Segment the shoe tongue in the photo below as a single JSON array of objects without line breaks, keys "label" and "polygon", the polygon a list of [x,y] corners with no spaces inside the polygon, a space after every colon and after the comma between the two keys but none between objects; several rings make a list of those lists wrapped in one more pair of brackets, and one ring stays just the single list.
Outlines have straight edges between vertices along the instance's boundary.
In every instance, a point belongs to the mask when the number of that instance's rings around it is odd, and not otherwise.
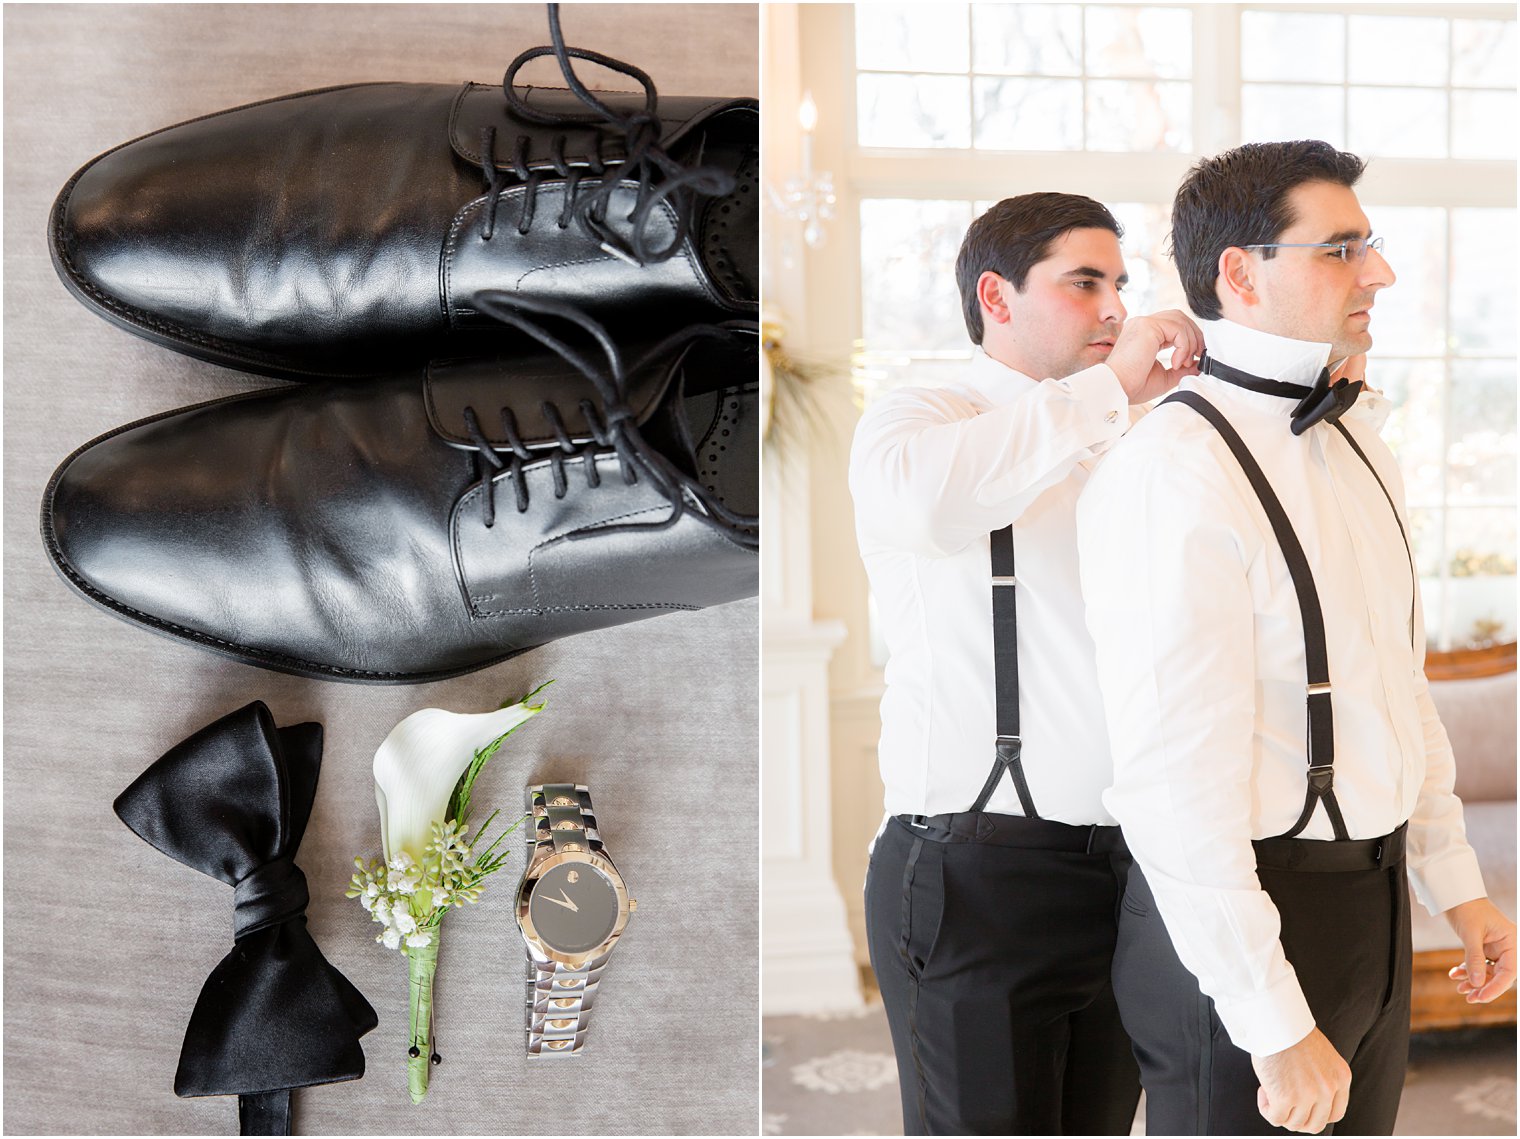
[{"label": "shoe tongue", "polygon": [[[522,138],[522,158],[529,169],[565,173],[561,166],[588,169],[613,165],[627,156],[624,130],[595,116],[573,92],[563,88],[533,87],[520,90],[524,101],[535,110],[565,119],[552,125],[530,123],[516,116],[506,102],[499,85],[465,84],[453,103],[449,127],[451,145],[456,154],[476,167],[482,165],[481,140],[483,127],[496,128],[494,163],[498,170],[515,171]],[[660,96],[658,100],[662,147],[669,149],[712,116],[735,106],[753,106],[753,100],[714,99],[700,96]],[[641,112],[646,104],[642,92],[595,92],[598,98],[621,115]]]},{"label": "shoe tongue", "polygon": [[[563,442],[554,420],[555,415],[572,442],[581,445],[594,437],[581,404],[587,400],[600,418],[606,416],[602,396],[594,384],[559,356],[545,351],[485,359],[434,361],[428,368],[424,383],[425,402],[431,426],[438,435],[455,446],[474,447],[465,410],[471,408],[482,432],[493,446],[510,446],[504,410],[510,411],[519,439],[528,447],[554,446]],[[624,396],[639,425],[647,421],[661,402],[672,376],[669,366],[657,362],[631,377]]]}]

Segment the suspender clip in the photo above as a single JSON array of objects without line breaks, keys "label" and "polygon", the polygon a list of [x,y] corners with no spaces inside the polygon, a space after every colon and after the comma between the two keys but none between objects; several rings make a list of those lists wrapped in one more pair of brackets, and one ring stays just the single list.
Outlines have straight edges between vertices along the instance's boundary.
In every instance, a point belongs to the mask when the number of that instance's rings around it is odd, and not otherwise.
[{"label": "suspender clip", "polygon": [[909,816],[909,825],[918,829],[929,829],[926,820],[927,816],[917,814]]},{"label": "suspender clip", "polygon": [[1310,683],[1307,686],[1307,695],[1331,694],[1332,686],[1330,682],[1326,682]]},{"label": "suspender clip", "polygon": [[1015,576],[1011,575],[996,575],[992,577],[992,584],[996,587],[1003,586],[1012,587],[1017,585],[1017,580]]}]

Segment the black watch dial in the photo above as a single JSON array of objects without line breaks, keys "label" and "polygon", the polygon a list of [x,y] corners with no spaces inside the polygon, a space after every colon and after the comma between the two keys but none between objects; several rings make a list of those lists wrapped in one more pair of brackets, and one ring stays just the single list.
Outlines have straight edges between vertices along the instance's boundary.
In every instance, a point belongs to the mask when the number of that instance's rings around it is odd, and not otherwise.
[{"label": "black watch dial", "polygon": [[535,882],[529,900],[529,916],[539,939],[550,949],[561,954],[578,954],[588,952],[605,942],[612,933],[618,917],[618,901],[611,879],[595,868],[583,863],[567,862],[553,868]]}]

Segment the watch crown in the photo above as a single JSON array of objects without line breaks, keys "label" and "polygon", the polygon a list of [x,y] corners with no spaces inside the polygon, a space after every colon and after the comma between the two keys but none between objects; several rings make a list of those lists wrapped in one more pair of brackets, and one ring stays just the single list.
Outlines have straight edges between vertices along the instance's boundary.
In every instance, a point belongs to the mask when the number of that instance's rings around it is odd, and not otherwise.
[{"label": "watch crown", "polygon": [[630,913],[637,911],[638,905],[637,899],[631,898],[629,900],[629,909]]}]

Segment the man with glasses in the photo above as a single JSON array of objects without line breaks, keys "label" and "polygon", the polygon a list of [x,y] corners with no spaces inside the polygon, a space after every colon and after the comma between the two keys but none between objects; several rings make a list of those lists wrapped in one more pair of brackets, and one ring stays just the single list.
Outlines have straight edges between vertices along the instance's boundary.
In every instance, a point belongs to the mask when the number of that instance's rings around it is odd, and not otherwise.
[{"label": "man with glasses", "polygon": [[1389,404],[1363,382],[1375,297],[1396,280],[1353,190],[1364,163],[1319,141],[1250,144],[1200,162],[1186,177],[1173,203],[1173,255],[1208,348],[1199,370],[1119,443],[1090,482],[1078,507],[1081,575],[1113,750],[1115,781],[1103,800],[1121,824],[1134,860],[1123,904],[1114,973],[1116,996],[1140,1060],[1150,1134],[1261,1134],[1277,1129],[1392,1134],[1408,1049],[1411,957],[1406,868],[1422,904],[1448,918],[1466,948],[1453,979],[1470,1002],[1493,1001],[1515,981],[1515,926],[1488,901],[1453,790],[1453,757],[1423,677],[1425,638],[1398,468],[1378,434]]},{"label": "man with glasses", "polygon": [[[1128,319],[1119,293],[1127,280],[1116,221],[1102,204],[1077,194],[1035,193],[1000,201],[970,225],[955,268],[974,359],[944,388],[903,388],[874,403],[859,424],[849,464],[858,538],[889,652],[879,752],[887,815],[872,852],[866,886],[868,945],[894,1040],[906,1134],[1128,1134],[1139,1096],[1138,1073],[1112,997],[1110,967],[1127,858],[1101,798],[1112,772],[1077,578],[1074,514],[1077,497],[1099,457],[1130,426],[1131,406],[1161,395],[1190,371],[1203,343],[1192,321],[1175,311]],[[1177,351],[1169,369],[1156,361],[1166,347]]]}]

